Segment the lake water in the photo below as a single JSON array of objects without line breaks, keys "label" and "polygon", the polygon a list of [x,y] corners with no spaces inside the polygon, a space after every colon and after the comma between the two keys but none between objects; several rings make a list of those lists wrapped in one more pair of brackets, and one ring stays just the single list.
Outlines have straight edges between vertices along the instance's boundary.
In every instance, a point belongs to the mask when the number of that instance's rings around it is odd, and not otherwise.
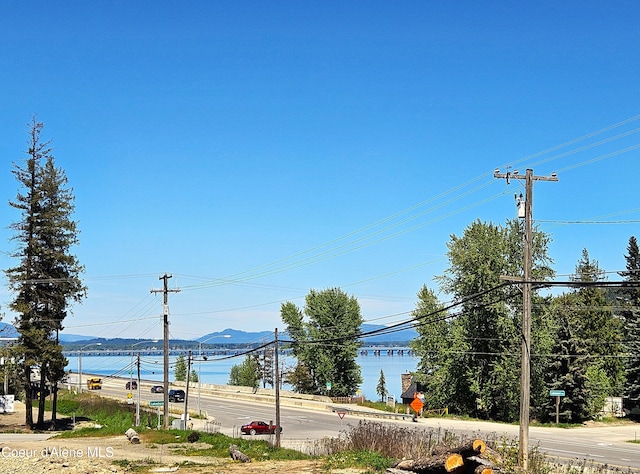
[{"label": "lake water", "polygon": [[[361,392],[368,400],[377,400],[376,388],[380,377],[380,370],[384,373],[388,395],[395,395],[398,400],[401,394],[401,374],[414,371],[418,362],[417,358],[407,354],[406,348],[403,355],[388,355],[384,350],[380,356],[368,355],[358,355],[357,362],[361,368],[363,382],[360,387]],[[105,356],[82,354],[82,374],[94,374],[102,376],[129,377],[137,378],[136,359],[129,356]],[[224,385],[228,383],[231,366],[243,363],[243,357],[220,360],[213,360],[217,357],[213,356],[205,362],[200,363],[194,362],[191,368],[200,373],[201,383]],[[145,380],[157,381],[161,383],[163,376],[163,357],[142,355],[141,360],[141,378]],[[71,370],[74,374],[78,372],[78,358],[74,356],[66,356],[69,362],[66,368],[67,371]],[[280,356],[280,362],[291,367],[294,363],[294,359]],[[176,359],[173,355],[170,359],[170,381],[174,380],[173,369]]]}]

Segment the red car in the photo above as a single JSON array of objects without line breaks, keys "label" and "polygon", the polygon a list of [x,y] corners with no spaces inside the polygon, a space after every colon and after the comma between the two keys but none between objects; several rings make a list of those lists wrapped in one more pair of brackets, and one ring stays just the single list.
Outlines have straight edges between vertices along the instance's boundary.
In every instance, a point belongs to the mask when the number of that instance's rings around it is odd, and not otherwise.
[{"label": "red car", "polygon": [[[252,421],[251,423],[243,425],[241,428],[241,432],[252,435],[261,434],[275,434],[277,427],[276,425],[269,425],[268,423],[261,421]],[[279,432],[282,432],[282,427],[279,427]]]}]

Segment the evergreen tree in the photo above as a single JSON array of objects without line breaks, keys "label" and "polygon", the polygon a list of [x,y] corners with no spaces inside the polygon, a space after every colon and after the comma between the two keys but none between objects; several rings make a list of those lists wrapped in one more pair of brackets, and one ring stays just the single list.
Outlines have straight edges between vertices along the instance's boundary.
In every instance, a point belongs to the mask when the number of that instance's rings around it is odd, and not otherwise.
[{"label": "evergreen tree", "polygon": [[[609,380],[610,392],[606,395],[618,395],[622,390],[624,382],[624,363],[621,356],[623,352],[622,337],[623,323],[621,319],[615,316],[612,309],[612,302],[608,299],[608,294],[604,289],[590,285],[579,288],[576,292],[576,304],[574,308],[574,323],[579,332],[580,337],[584,339],[587,345],[587,349],[595,364],[599,365],[605,372]],[[584,249],[572,280],[583,283],[596,283],[605,279],[604,272],[600,269],[597,261],[591,259],[586,249]]]},{"label": "evergreen tree", "polygon": [[190,383],[198,383],[199,381],[199,379],[198,372],[194,369],[191,370],[190,379]]},{"label": "evergreen tree", "polygon": [[[590,406],[590,397],[587,372],[589,367],[589,361],[587,345],[585,341],[580,335],[573,322],[574,318],[571,309],[575,302],[575,295],[560,295],[553,303],[558,324],[556,341],[552,351],[553,355],[548,365],[547,378],[547,385],[549,390],[565,390],[565,396],[561,400],[560,410],[565,413],[568,421],[581,422],[591,417]],[[555,400],[547,396],[546,410],[541,413],[544,419],[549,420],[555,417]]]},{"label": "evergreen tree", "polygon": [[[640,407],[640,287],[631,285],[619,291],[623,302],[623,308],[621,315],[624,321],[624,336],[627,356],[624,389],[624,394],[631,407]],[[626,271],[620,273],[624,280],[637,286],[640,281],[640,252],[636,238],[631,236],[627,247],[626,264]]]},{"label": "evergreen tree", "polygon": [[174,377],[176,381],[186,382],[187,368],[186,361],[183,355],[181,354],[177,357],[174,372]]},{"label": "evergreen tree", "polygon": [[230,375],[228,385],[241,386],[245,386],[252,387],[255,391],[259,386],[260,379],[259,372],[259,365],[254,357],[247,355],[241,365],[233,365],[230,370]]},{"label": "evergreen tree", "polygon": [[385,376],[383,371],[381,368],[380,375],[376,389],[376,392],[380,398],[383,402],[386,400],[387,392]]},{"label": "evergreen tree", "polygon": [[[607,292],[596,284],[605,278],[596,261],[591,259],[585,248],[571,279],[579,284],[577,289],[554,298],[553,313],[559,323],[552,359],[547,374],[547,388],[565,390],[566,396],[562,401],[564,409],[571,420],[580,422],[595,417],[602,409],[607,396],[616,395],[622,387],[624,373],[622,359],[622,322],[613,314],[611,303],[607,296]],[[547,412],[542,414],[543,418],[550,415],[551,400],[547,400]]]},{"label": "evergreen tree", "polygon": [[83,270],[76,257],[70,253],[72,247],[77,244],[78,227],[71,217],[75,207],[72,191],[67,188],[67,178],[61,169],[56,168],[49,143],[41,140],[42,123],[38,122],[34,117],[29,125],[29,136],[28,147],[23,166],[14,163],[13,173],[21,187],[14,201],[9,204],[21,213],[21,220],[9,225],[16,234],[11,238],[18,246],[10,255],[20,261],[19,265],[5,270],[11,290],[16,294],[11,307],[18,315],[15,325],[20,333],[18,348],[23,358],[22,367],[23,384],[26,394],[26,425],[33,428],[31,373],[33,368],[39,368],[41,373],[41,384],[38,421],[42,425],[44,414],[45,383],[51,383],[54,393],[53,419],[55,423],[56,385],[62,376],[57,367],[64,361],[57,337],[71,302],[79,302],[84,298],[86,290],[79,277]]},{"label": "evergreen tree", "polygon": [[338,289],[334,288],[321,291],[311,290],[305,300],[304,312],[300,311],[296,306],[289,302],[282,305],[281,316],[293,341],[293,354],[297,359],[298,366],[290,378],[295,379],[294,389],[299,390],[304,389],[305,393],[328,394],[327,387],[331,385],[330,394],[336,396],[351,396],[356,392],[362,380],[360,369],[356,361],[358,348],[362,345],[359,340],[360,328],[363,321],[357,300]]}]

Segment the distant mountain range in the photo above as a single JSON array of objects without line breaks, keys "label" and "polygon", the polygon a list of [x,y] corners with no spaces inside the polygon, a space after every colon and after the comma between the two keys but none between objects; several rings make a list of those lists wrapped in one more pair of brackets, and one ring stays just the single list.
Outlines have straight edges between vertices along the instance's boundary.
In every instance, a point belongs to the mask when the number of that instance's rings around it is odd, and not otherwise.
[{"label": "distant mountain range", "polygon": [[11,325],[6,323],[0,322],[0,339],[5,338],[15,338],[19,336],[19,334],[15,327]]},{"label": "distant mountain range", "polygon": [[[374,333],[370,336],[366,336],[363,340],[364,345],[398,344],[406,345],[411,340],[416,338],[419,334],[413,329],[404,329],[402,330],[390,329],[382,325],[362,324],[361,328],[362,334]],[[194,340],[200,342],[228,344],[242,344],[266,342],[273,340],[274,336],[273,331],[248,332],[229,328],[222,331],[206,334]],[[61,344],[72,344],[85,341],[100,340],[105,340],[98,336],[89,336],[60,333],[59,340]],[[12,325],[6,323],[0,322],[0,338],[11,338],[20,336],[18,332]],[[284,340],[290,339],[289,335],[285,332],[279,334],[279,339]]]},{"label": "distant mountain range", "polygon": [[[273,331],[247,332],[229,328],[219,332],[211,332],[195,340],[199,342],[220,343],[231,344],[236,343],[241,344],[252,343],[256,343],[273,340],[274,336]],[[373,344],[378,345],[382,344],[401,343],[405,344],[418,337],[418,333],[414,329],[390,330],[385,326],[381,325],[362,324],[361,329],[362,334],[375,333],[370,336],[366,336],[363,341],[366,344]],[[279,339],[284,340],[290,339],[288,332],[283,332],[279,334]],[[395,332],[386,333],[387,330]]]}]

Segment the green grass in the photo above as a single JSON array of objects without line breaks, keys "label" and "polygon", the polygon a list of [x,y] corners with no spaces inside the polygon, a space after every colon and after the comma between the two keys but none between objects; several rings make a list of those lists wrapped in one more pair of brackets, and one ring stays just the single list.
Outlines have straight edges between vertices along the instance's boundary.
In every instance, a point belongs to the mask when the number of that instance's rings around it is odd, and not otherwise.
[{"label": "green grass", "polygon": [[[57,404],[57,413],[58,423],[62,430],[58,436],[62,438],[106,436],[121,435],[134,425],[135,415],[135,409],[133,405],[128,405],[112,399],[104,398],[89,393],[75,394],[64,393],[59,396]],[[87,427],[71,430],[74,420],[76,424],[89,421],[101,428]],[[47,399],[45,407],[46,410],[51,410],[51,403]]]},{"label": "green grass", "polygon": [[225,458],[229,456],[229,445],[234,444],[244,453],[256,461],[267,460],[300,460],[313,459],[313,457],[294,450],[273,447],[263,440],[254,440],[231,438],[222,434],[201,433],[197,444],[189,443],[187,439],[191,431],[176,430],[162,431],[150,431],[141,434],[143,441],[149,445],[156,446],[171,444],[171,448],[174,453],[189,456],[205,456]]},{"label": "green grass", "polygon": [[[382,473],[398,459],[425,455],[435,444],[453,446],[462,441],[450,431],[440,429],[418,433],[411,428],[371,422],[361,422],[340,439],[330,439],[327,444],[332,454],[321,457],[309,456],[294,450],[272,447],[267,441],[244,438],[231,438],[221,434],[200,433],[197,443],[189,443],[188,436],[194,432],[186,430],[158,430],[144,427],[135,427],[142,441],[151,448],[166,449],[175,454],[194,458],[200,456],[229,458],[229,445],[234,444],[254,461],[277,460],[276,461],[322,459],[327,472],[339,469],[356,468],[371,474]],[[90,421],[101,426],[100,428],[81,428],[62,432],[59,436],[64,438],[106,436],[120,436],[133,426],[135,415],[133,406],[87,393],[78,395],[65,393],[60,395],[58,402],[58,419],[62,421],[74,417],[76,421]],[[502,439],[486,440],[487,445],[498,451],[503,459],[502,472],[509,474],[517,472],[517,441]],[[534,448],[529,454],[529,474],[550,474],[551,468],[544,455]],[[115,464],[135,472],[147,472],[155,463],[151,459],[140,461],[117,460]],[[583,465],[567,466],[566,474],[582,473]],[[371,408],[379,408],[383,403],[370,402]],[[150,426],[157,426],[155,415]],[[185,466],[191,464],[187,459]]]},{"label": "green grass", "polygon": [[[234,443],[243,452],[255,460],[297,460],[312,459],[312,457],[294,450],[271,447],[266,441],[231,438],[221,434],[200,433],[198,443],[190,443],[187,438],[192,431],[184,430],[155,430],[143,426],[135,428],[143,441],[152,447],[170,444],[173,452],[187,456],[207,456],[227,458],[229,445]],[[75,417],[76,424],[83,421],[89,421],[101,427],[87,427],[61,432],[57,437],[66,438],[108,436],[121,436],[134,425],[135,415],[135,407],[112,399],[104,398],[88,393],[78,395],[65,393],[60,396],[58,402],[58,418],[61,422],[65,418],[69,421]],[[157,426],[157,417],[152,418],[151,426]],[[50,410],[50,404],[45,409]]]},{"label": "green grass", "polygon": [[154,468],[157,464],[154,460],[146,458],[148,459],[134,460],[130,460],[122,459],[113,461],[113,464],[124,469],[128,472],[148,472],[150,468]]},{"label": "green grass", "polygon": [[347,451],[334,454],[326,457],[324,464],[324,468],[330,472],[337,469],[356,468],[362,468],[367,469],[367,472],[374,473],[382,473],[394,464],[394,459],[383,456],[379,453],[366,450],[360,451]]},{"label": "green grass", "polygon": [[389,406],[384,402],[364,400],[363,402],[359,403],[358,402],[358,406],[362,406],[379,410],[394,413],[395,409],[390,406]]}]

